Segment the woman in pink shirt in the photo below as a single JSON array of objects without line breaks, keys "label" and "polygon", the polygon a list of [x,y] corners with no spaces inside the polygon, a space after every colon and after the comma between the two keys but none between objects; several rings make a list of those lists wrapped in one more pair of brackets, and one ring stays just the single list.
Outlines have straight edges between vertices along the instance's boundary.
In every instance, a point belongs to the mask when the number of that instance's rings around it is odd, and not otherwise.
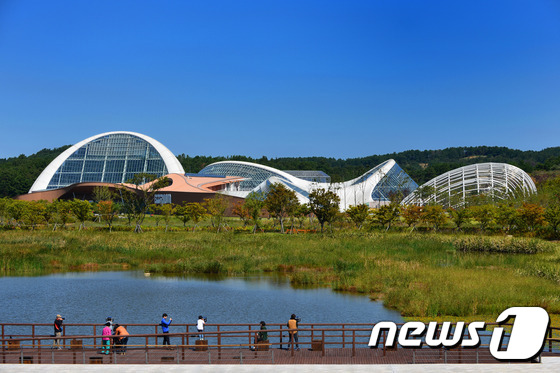
[{"label": "woman in pink shirt", "polygon": [[112,331],[109,322],[107,322],[104,327],[102,333],[103,336],[102,341],[102,354],[105,353],[103,354],[109,355],[110,345],[111,343],[110,338],[104,336],[110,336],[112,335]]}]

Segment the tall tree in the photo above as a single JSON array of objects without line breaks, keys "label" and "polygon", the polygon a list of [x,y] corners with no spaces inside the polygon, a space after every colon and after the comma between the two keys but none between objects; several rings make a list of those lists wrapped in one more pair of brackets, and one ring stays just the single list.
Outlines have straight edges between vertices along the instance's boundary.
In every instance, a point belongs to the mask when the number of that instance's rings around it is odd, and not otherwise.
[{"label": "tall tree", "polygon": [[157,178],[155,175],[143,173],[138,173],[133,178],[126,182],[133,185],[134,193],[125,188],[121,188],[121,196],[123,199],[123,203],[125,206],[125,212],[131,213],[131,217],[135,222],[135,227],[134,232],[139,233],[143,232],[141,226],[144,220],[150,205],[153,203],[155,194],[161,189],[167,187],[172,182],[168,177]]},{"label": "tall tree", "polygon": [[270,187],[265,200],[265,207],[271,216],[280,222],[281,232],[284,233],[284,220],[293,214],[299,203],[298,202],[296,194],[293,190],[287,188],[284,184],[278,183],[273,183]]},{"label": "tall tree", "polygon": [[[311,209],[317,218],[320,224],[322,234],[324,230],[324,225],[327,221],[330,225],[337,216],[339,212],[340,197],[333,191],[319,188],[312,191],[309,195],[309,204]],[[332,232],[332,225],[331,230]]]}]

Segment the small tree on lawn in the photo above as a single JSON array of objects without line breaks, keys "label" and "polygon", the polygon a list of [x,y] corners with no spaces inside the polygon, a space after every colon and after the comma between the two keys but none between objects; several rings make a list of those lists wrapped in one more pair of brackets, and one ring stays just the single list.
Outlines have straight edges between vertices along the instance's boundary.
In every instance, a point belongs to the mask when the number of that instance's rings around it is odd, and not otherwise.
[{"label": "small tree on lawn", "polygon": [[110,233],[112,230],[112,226],[115,218],[118,214],[121,205],[115,203],[111,200],[103,200],[98,202],[97,206],[100,216],[101,220],[105,222],[108,226]]},{"label": "small tree on lawn", "polygon": [[184,201],[182,205],[178,205],[175,207],[174,214],[182,223],[183,221],[183,227],[186,227],[186,223],[190,220],[190,215],[189,217],[187,206],[185,202]]},{"label": "small tree on lawn", "polygon": [[64,228],[67,223],[71,221],[72,219],[71,202],[66,200],[58,200],[53,203],[56,211],[54,217],[55,223],[53,227],[53,231],[55,231],[60,223]]},{"label": "small tree on lawn", "polygon": [[478,221],[480,225],[480,229],[484,232],[493,221],[494,221],[496,213],[496,209],[494,205],[488,204],[484,204],[482,205],[478,205],[472,206],[468,209],[471,211],[472,217]]},{"label": "small tree on lawn", "polygon": [[[317,218],[320,224],[322,234],[324,230],[324,225],[327,221],[330,224],[337,216],[339,212],[339,208],[340,198],[336,193],[330,190],[322,189],[314,189],[309,195],[309,204],[312,211]],[[332,225],[331,230],[332,232]]]},{"label": "small tree on lawn", "polygon": [[260,216],[265,204],[265,199],[266,197],[264,193],[259,191],[260,192],[252,192],[245,198],[244,205],[250,220],[253,225],[253,229],[252,231],[254,235],[259,227],[260,220]]},{"label": "small tree on lawn", "polygon": [[168,227],[172,216],[174,212],[174,205],[170,203],[169,204],[165,204],[159,205],[159,212],[161,215],[165,223],[165,232],[169,231],[168,230]]},{"label": "small tree on lawn", "polygon": [[284,184],[278,183],[273,183],[270,187],[265,200],[265,207],[271,216],[279,221],[281,226],[281,233],[284,233],[284,220],[293,214],[299,203],[296,194],[293,190],[287,188]]},{"label": "small tree on lawn", "polygon": [[72,212],[77,219],[80,223],[79,230],[82,230],[85,226],[85,221],[92,218],[93,214],[92,213],[92,208],[91,204],[87,201],[76,199],[74,199],[71,203],[70,207]]},{"label": "small tree on lawn", "polygon": [[380,206],[374,213],[375,220],[377,220],[383,227],[387,226],[386,230],[388,231],[395,220],[399,217],[400,213],[400,205],[393,203],[388,204]]},{"label": "small tree on lawn", "polygon": [[27,209],[28,205],[27,205],[26,201],[17,200],[13,200],[8,203],[6,210],[7,210],[8,217],[14,221],[14,225],[19,226],[23,220],[26,213],[27,213]]},{"label": "small tree on lawn", "polygon": [[7,209],[11,199],[10,199],[6,197],[2,197],[4,198],[0,198],[0,224],[4,224],[5,217],[8,215]]},{"label": "small tree on lawn", "polygon": [[211,223],[213,227],[217,227],[217,232],[219,232],[223,224],[224,216],[229,204],[227,200],[222,194],[216,193],[212,198],[206,199],[204,203],[207,211],[211,218]]},{"label": "small tree on lawn", "polygon": [[123,199],[123,203],[125,206],[125,212],[130,213],[131,218],[135,221],[135,226],[134,233],[142,233],[141,225],[143,222],[150,205],[153,204],[155,195],[157,191],[170,185],[171,181],[168,177],[157,178],[155,175],[143,173],[138,173],[126,183],[133,184],[134,191],[131,191],[125,188],[121,188],[121,196]]},{"label": "small tree on lawn", "polygon": [[409,228],[413,231],[418,223],[421,219],[423,210],[423,206],[411,205],[407,205],[402,207],[401,214],[405,222]]},{"label": "small tree on lawn", "polygon": [[545,210],[544,214],[544,218],[550,227],[554,234],[554,235],[558,235],[559,231],[560,223],[560,204],[550,204]]},{"label": "small tree on lawn", "polygon": [[422,220],[433,227],[436,232],[445,221],[445,213],[442,206],[438,205],[428,205],[423,207]]},{"label": "small tree on lawn", "polygon": [[519,224],[519,215],[517,209],[510,203],[502,203],[497,206],[495,213],[495,222],[499,225],[501,230],[506,233],[509,233],[515,226]]},{"label": "small tree on lawn", "polygon": [[299,228],[302,229],[305,221],[308,216],[311,215],[311,210],[308,204],[299,204],[299,205],[296,209],[294,215],[298,221],[299,225]]},{"label": "small tree on lawn", "polygon": [[45,208],[44,204],[38,201],[30,201],[25,203],[27,204],[23,217],[23,220],[26,225],[30,226],[33,231],[37,225],[43,220],[43,212]]},{"label": "small tree on lawn", "polygon": [[357,229],[360,230],[367,219],[370,213],[369,207],[365,204],[360,204],[356,206],[350,206],[345,212],[351,222],[355,224]]},{"label": "small tree on lawn", "polygon": [[456,229],[460,231],[462,226],[466,223],[470,215],[469,209],[463,207],[459,207],[457,208],[450,208],[449,207],[448,212],[452,220],[456,226]]},{"label": "small tree on lawn", "polygon": [[47,226],[48,228],[49,226],[51,221],[53,220],[56,213],[56,206],[54,203],[50,203],[44,200],[40,200],[42,201],[38,201],[45,207],[41,210],[41,215]]},{"label": "small tree on lawn", "polygon": [[194,232],[196,228],[198,223],[205,217],[206,213],[206,209],[199,203],[188,203],[186,206],[186,211],[188,218],[194,222],[193,231]]},{"label": "small tree on lawn", "polygon": [[242,220],[243,224],[243,226],[246,226],[249,222],[251,218],[246,204],[246,201],[237,201],[234,205],[232,209],[232,214],[237,216]]},{"label": "small tree on lawn", "polygon": [[545,210],[543,207],[536,204],[524,203],[518,210],[520,220],[523,228],[530,232],[534,231],[538,226],[543,225],[545,218],[544,214]]}]

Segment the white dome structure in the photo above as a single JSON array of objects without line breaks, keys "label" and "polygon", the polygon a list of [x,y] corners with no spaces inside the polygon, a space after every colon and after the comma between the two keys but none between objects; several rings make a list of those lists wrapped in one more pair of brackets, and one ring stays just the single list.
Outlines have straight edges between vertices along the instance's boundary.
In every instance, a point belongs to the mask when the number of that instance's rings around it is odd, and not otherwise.
[{"label": "white dome structure", "polygon": [[315,182],[299,178],[289,173],[266,166],[254,163],[239,161],[225,161],[213,163],[200,171],[198,175],[229,176],[236,176],[245,178],[233,188],[225,190],[224,194],[243,198],[253,191],[267,191],[270,185],[274,183],[281,183],[295,192],[300,202],[305,203],[309,202],[308,196],[311,191],[319,188],[333,190],[340,198],[340,209],[344,210],[352,205],[367,204],[371,206],[387,203],[392,193],[401,192],[406,195],[417,188],[417,184],[391,159],[386,161],[359,177],[343,183],[333,183]]},{"label": "white dome structure", "polygon": [[483,195],[487,196],[493,200],[503,200],[528,196],[537,192],[536,187],[530,176],[518,167],[503,163],[479,163],[458,168],[440,175],[425,183],[400,203],[404,205],[424,205],[432,203],[455,208],[463,205],[468,201],[469,197]]},{"label": "white dome structure", "polygon": [[39,176],[31,187],[29,193],[62,188],[76,183],[89,182],[124,183],[138,173],[146,173],[153,174],[159,177],[172,173],[184,174],[183,168],[175,156],[163,144],[148,136],[134,132],[122,131],[116,131],[96,135],[79,142],[65,151],[52,161]]}]

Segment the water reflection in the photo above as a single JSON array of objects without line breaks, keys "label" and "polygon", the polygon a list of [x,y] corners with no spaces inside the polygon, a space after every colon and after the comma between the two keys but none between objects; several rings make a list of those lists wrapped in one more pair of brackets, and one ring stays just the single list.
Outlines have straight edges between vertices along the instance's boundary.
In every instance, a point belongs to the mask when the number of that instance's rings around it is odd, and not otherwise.
[{"label": "water reflection", "polygon": [[163,312],[169,313],[175,323],[194,323],[198,315],[205,315],[210,323],[245,323],[263,320],[270,322],[285,322],[293,312],[307,322],[366,322],[370,323],[385,320],[403,322],[399,313],[385,308],[378,302],[372,302],[367,297],[333,292],[329,289],[293,289],[284,276],[267,276],[236,278],[227,278],[212,276],[182,278],[165,276],[146,276],[143,272],[130,271],[126,272],[103,272],[54,274],[40,277],[0,277],[0,307],[3,311],[2,322],[52,322],[58,312],[66,318],[66,322],[79,323],[103,322],[110,315],[118,322],[133,323],[158,323]]}]

